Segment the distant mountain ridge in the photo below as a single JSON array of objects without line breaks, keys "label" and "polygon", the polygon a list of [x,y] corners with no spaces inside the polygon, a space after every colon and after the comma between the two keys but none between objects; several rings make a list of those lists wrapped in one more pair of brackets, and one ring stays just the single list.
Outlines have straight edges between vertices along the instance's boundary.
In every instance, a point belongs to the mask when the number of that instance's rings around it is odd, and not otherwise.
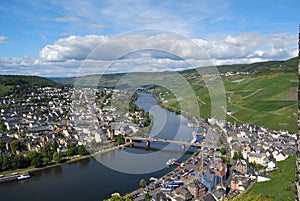
[{"label": "distant mountain ridge", "polygon": [[[297,57],[282,61],[275,61],[259,62],[248,64],[241,64],[223,65],[217,66],[219,73],[234,72],[248,72],[251,74],[262,74],[285,73],[296,73],[298,70],[298,58]],[[62,84],[65,84],[73,86],[75,81],[78,85],[87,86],[91,86],[91,80],[97,79],[102,82],[99,82],[99,87],[114,87],[115,85],[126,73],[119,73],[115,74],[110,74],[96,75],[98,74],[76,77],[68,78],[62,79],[64,78],[53,78],[53,80],[58,82]],[[188,69],[188,70],[179,71],[178,73],[182,74],[183,76],[187,76],[191,74],[196,73],[196,69]],[[146,76],[150,74],[155,74],[162,75],[163,72],[146,72],[138,73],[134,73],[138,75]],[[168,71],[163,74],[173,73],[175,72]],[[197,69],[207,68],[209,67],[199,67]]]}]

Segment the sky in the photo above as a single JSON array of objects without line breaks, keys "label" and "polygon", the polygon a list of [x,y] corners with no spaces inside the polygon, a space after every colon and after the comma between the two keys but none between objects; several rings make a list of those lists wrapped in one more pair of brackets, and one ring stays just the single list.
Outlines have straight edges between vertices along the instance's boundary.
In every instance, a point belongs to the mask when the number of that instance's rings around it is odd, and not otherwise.
[{"label": "sky", "polygon": [[181,70],[198,66],[227,64],[248,63],[273,60],[285,60],[297,56],[298,29],[300,21],[299,9],[300,5],[300,0],[253,0],[249,1],[231,0],[199,0],[181,1],[171,0],[167,1],[161,0],[69,0],[64,1],[56,0],[13,0],[7,1],[1,0],[0,5],[0,74],[12,74],[35,75],[47,77],[63,77],[99,73],[110,73],[140,71],[152,71]]}]

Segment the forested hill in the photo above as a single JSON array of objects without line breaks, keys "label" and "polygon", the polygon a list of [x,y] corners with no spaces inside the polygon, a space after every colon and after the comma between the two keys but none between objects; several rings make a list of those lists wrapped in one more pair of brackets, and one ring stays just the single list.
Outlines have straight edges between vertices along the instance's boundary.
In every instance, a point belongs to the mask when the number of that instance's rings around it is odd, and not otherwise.
[{"label": "forested hill", "polygon": [[[248,72],[252,74],[254,73],[257,74],[271,74],[280,72],[285,73],[297,73],[298,69],[298,58],[296,57],[283,61],[275,61],[259,62],[248,64],[241,64],[223,65],[217,66],[218,70],[220,73],[233,72]],[[190,70],[186,70],[181,72],[183,74],[187,74],[191,73],[195,71],[194,69]],[[202,68],[204,67],[199,67]]]},{"label": "forested hill", "polygon": [[4,95],[15,92],[18,93],[23,93],[30,92],[31,89],[35,87],[47,87],[45,86],[52,87],[62,87],[62,85],[58,83],[48,79],[36,76],[13,75],[0,75],[0,95]]},{"label": "forested hill", "polygon": [[221,73],[228,72],[242,72],[259,73],[274,74],[272,73],[283,72],[288,73],[293,72],[291,73],[297,72],[298,62],[298,58],[297,57],[284,61],[276,61],[260,62],[249,64],[244,64],[226,65],[218,66],[218,68]]}]

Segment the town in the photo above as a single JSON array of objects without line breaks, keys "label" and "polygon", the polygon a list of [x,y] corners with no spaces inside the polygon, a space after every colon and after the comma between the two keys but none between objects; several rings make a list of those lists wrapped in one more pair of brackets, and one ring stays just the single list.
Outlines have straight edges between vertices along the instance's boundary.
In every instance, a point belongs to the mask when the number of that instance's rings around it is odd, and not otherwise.
[{"label": "town", "polygon": [[[73,158],[102,151],[124,143],[124,136],[142,136],[149,131],[151,124],[151,116],[142,109],[137,107],[134,103],[137,98],[137,94],[132,94],[125,90],[109,89],[73,88],[35,87],[31,93],[21,94],[13,94],[2,97],[0,103],[1,113],[0,136],[0,148],[1,152],[0,165],[1,171],[12,170],[29,167],[44,167],[51,164],[60,163]],[[219,135],[220,148],[216,149],[200,148],[184,163],[173,162],[171,165],[177,168],[161,178],[153,178],[151,182],[142,182],[141,188],[130,195],[134,200],[152,199],[157,200],[215,200],[232,199],[248,189],[255,182],[262,182],[270,180],[269,171],[277,170],[277,162],[285,160],[296,152],[296,134],[284,130],[276,131],[252,124],[237,125],[223,120],[208,118],[205,123],[196,121],[195,132],[203,137],[201,144],[205,142],[209,124]],[[120,102],[124,104],[115,106]],[[113,197],[119,195],[114,193]]]},{"label": "town", "polygon": [[[151,178],[148,184],[144,183],[141,189],[132,194],[134,200],[145,200],[152,198],[152,200],[204,200],[215,201],[227,199],[231,200],[244,192],[248,189],[256,182],[263,182],[271,180],[269,172],[277,169],[277,162],[285,160],[296,153],[296,135],[287,131],[276,131],[250,124],[245,124],[237,126],[226,121],[211,118],[207,120],[212,125],[217,125],[220,129],[220,141],[222,141],[222,148],[219,150],[212,150],[206,149],[197,151],[189,160],[184,163],[173,162],[173,166],[179,166],[173,171],[161,178]],[[118,193],[112,196],[118,197]]]},{"label": "town", "polygon": [[[0,171],[12,170],[31,166],[36,167],[43,167],[55,163],[59,163],[81,155],[86,155],[90,153],[114,146],[113,142],[117,141],[117,136],[123,136],[135,132],[136,134],[145,132],[151,121],[149,114],[138,108],[130,102],[129,111],[122,117],[110,103],[115,97],[120,97],[127,94],[117,90],[109,89],[102,89],[95,92],[93,100],[88,100],[92,104],[80,104],[85,100],[78,100],[74,95],[77,91],[80,97],[86,98],[93,91],[88,89],[71,89],[66,87],[62,88],[46,87],[36,87],[28,94],[15,93],[7,96],[1,97],[0,107],[1,112],[0,135],[0,149],[1,153],[0,164]],[[122,123],[117,123],[114,121],[119,118],[122,118]],[[89,123],[89,118],[93,121]]]}]

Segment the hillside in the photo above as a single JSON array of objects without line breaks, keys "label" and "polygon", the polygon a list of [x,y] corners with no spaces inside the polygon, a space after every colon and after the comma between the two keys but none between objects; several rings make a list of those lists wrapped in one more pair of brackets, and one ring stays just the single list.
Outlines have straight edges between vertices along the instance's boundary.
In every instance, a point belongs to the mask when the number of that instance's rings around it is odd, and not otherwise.
[{"label": "hillside", "polygon": [[[272,129],[277,130],[283,129],[295,132],[297,131],[297,98],[298,76],[297,71],[298,61],[296,57],[285,61],[273,61],[248,64],[224,65],[218,67],[219,73],[234,72],[250,72],[246,75],[222,76],[223,81],[226,93],[227,107],[227,111],[232,111],[226,116],[227,120],[238,124],[247,123],[254,123],[260,126],[265,126]],[[185,93],[187,88],[191,86],[197,98],[198,104],[200,108],[200,117],[207,118],[211,116],[211,108],[209,91],[204,80],[196,70],[192,69],[179,72],[141,73],[117,74],[92,75],[75,78],[54,78],[55,81],[43,78],[32,76],[0,76],[0,81],[1,93],[5,94],[18,86],[18,90],[26,90],[35,85],[44,86],[59,86],[63,85],[74,86],[74,82],[80,86],[94,86],[97,82],[99,87],[105,87],[112,88],[118,85],[118,88],[124,88],[131,85],[142,86],[149,82],[153,84],[164,82],[166,87],[157,87],[153,93],[158,97],[164,98],[164,106],[174,111],[181,112],[188,116],[198,116],[190,100],[190,94]],[[186,86],[182,86],[181,103],[188,106],[186,109],[180,108],[178,99],[171,93],[180,77],[187,81]]]},{"label": "hillside", "polygon": [[[297,57],[284,61],[276,61],[260,62],[249,64],[244,64],[222,65],[216,67],[220,73],[233,72],[248,72],[251,74],[263,74],[286,73],[296,73],[298,64],[298,58]],[[95,79],[95,78],[99,80],[99,87],[114,87],[117,82],[126,74],[123,73],[116,74],[92,75],[79,77],[67,78],[50,78],[59,83],[70,85],[72,86],[76,80],[78,85],[86,86],[90,86],[90,81]],[[179,73],[186,77],[190,77],[194,75],[199,75],[195,69],[191,69],[187,70],[181,71]],[[134,73],[140,76],[146,76],[152,73]],[[197,69],[202,69],[206,67],[202,67]],[[158,75],[161,73],[153,73]],[[168,72],[164,72],[165,75]]]},{"label": "hillside", "polygon": [[255,183],[251,189],[241,196],[234,201],[250,201],[254,200],[267,201],[280,201],[284,200],[287,201],[291,201],[295,200],[295,182],[296,156],[294,155],[289,158],[285,160],[278,163],[278,167],[279,169],[269,173],[272,180],[260,183]]},{"label": "hillside", "polygon": [[28,91],[33,87],[37,86],[38,87],[43,87],[47,86],[54,87],[62,87],[62,85],[58,83],[48,79],[36,76],[32,76],[14,75],[0,75],[0,95],[2,96],[11,93],[16,92],[16,93],[20,92],[24,93]]},{"label": "hillside", "polygon": [[[248,72],[251,74],[270,74],[282,72],[283,73],[292,73],[297,72],[298,60],[297,56],[296,58],[292,58],[285,61],[275,61],[259,62],[248,64],[241,64],[223,65],[217,66],[218,70],[220,73],[233,72]],[[183,74],[190,74],[196,71],[192,69],[193,70],[187,70],[180,72]],[[199,69],[203,68],[201,67],[202,68],[197,68]]]}]

